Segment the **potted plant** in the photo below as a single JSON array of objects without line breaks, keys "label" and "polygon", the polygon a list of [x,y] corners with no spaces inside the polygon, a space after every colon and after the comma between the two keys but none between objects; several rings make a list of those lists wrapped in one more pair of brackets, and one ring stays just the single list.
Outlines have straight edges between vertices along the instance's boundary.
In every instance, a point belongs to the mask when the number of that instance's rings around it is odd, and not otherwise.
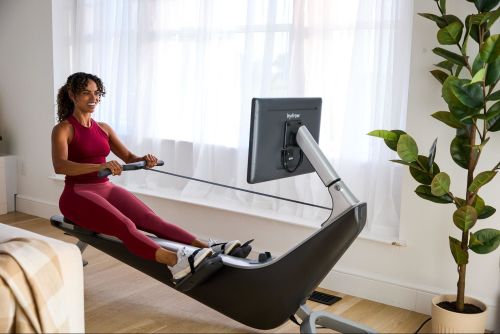
[{"label": "potted plant", "polygon": [[[439,298],[438,314],[444,308],[454,316],[472,312],[484,313],[482,317],[485,322],[485,306],[481,303],[478,308],[468,305],[474,301],[465,297],[465,285],[466,269],[469,258],[469,250],[479,254],[485,254],[493,251],[500,245],[500,231],[492,228],[474,229],[477,221],[489,218],[495,213],[496,209],[489,205],[479,194],[480,189],[494,179],[500,168],[500,161],[487,170],[475,171],[484,148],[494,133],[500,131],[500,91],[496,88],[500,75],[500,42],[498,34],[492,34],[491,30],[500,14],[498,7],[500,0],[467,0],[475,10],[463,20],[447,12],[446,0],[433,0],[437,6],[438,14],[419,13],[419,15],[434,22],[438,26],[437,41],[441,45],[431,50],[442,59],[430,73],[442,84],[442,96],[448,107],[447,111],[435,111],[431,116],[446,125],[456,130],[456,134],[450,144],[450,153],[453,161],[466,171],[467,188],[462,198],[451,191],[451,178],[446,172],[441,171],[435,160],[436,154],[436,139],[431,147],[428,156],[420,155],[415,140],[403,130],[374,130],[369,135],[382,138],[390,149],[396,151],[400,159],[391,161],[408,166],[411,175],[419,184],[415,191],[419,197],[436,203],[452,204],[456,207],[451,220],[459,230],[459,236],[449,236],[449,248],[458,268],[457,295]],[[449,330],[438,323],[437,314],[433,313],[433,330]],[[484,322],[482,328],[468,329],[472,331],[484,331]]]}]

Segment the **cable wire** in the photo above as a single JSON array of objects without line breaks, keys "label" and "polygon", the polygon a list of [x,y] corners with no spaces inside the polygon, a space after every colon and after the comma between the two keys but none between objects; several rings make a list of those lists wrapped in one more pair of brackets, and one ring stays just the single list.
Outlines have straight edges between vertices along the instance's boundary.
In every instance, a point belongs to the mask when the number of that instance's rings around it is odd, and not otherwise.
[{"label": "cable wire", "polygon": [[240,191],[272,198],[291,202],[295,203],[314,207],[326,210],[332,210],[332,208],[318,205],[286,198],[254,191],[218,183],[204,180],[191,177],[173,173],[159,170],[150,168],[144,168],[147,170],[156,172],[173,176],[187,179],[205,183],[213,185],[227,188]]},{"label": "cable wire", "polygon": [[415,334],[418,334],[419,332],[423,327],[426,323],[432,319],[432,317],[431,317],[427,319],[426,319],[415,332]]}]

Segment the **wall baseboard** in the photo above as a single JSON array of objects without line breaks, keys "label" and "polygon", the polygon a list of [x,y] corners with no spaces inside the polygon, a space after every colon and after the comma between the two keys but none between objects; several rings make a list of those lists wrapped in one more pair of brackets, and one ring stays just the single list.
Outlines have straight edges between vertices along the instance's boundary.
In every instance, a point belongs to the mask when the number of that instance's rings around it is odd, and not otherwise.
[{"label": "wall baseboard", "polygon": [[[424,314],[430,315],[431,311],[431,301],[434,296],[444,293],[444,291],[437,291],[438,289],[418,287],[394,282],[391,282],[390,278],[386,280],[382,277],[375,278],[365,274],[352,272],[339,268],[335,268],[327,275],[321,284],[321,287],[331,290],[401,308]],[[17,195],[16,200],[16,205],[17,211],[48,219],[55,214],[60,214],[57,203],[52,203],[22,195]],[[487,323],[487,329],[493,329],[500,328],[500,311],[495,304],[493,306],[494,301],[483,301],[487,305],[489,313]]]},{"label": "wall baseboard", "polygon": [[[353,296],[420,313],[430,315],[431,313],[432,297],[442,294],[454,293],[449,291],[440,291],[436,288],[414,286],[393,282],[389,279],[371,277],[361,273],[355,273],[339,268],[335,268],[328,274],[322,282],[320,286],[331,290],[341,292]],[[492,299],[486,300],[479,298],[488,307],[488,316],[486,326],[487,329],[492,331],[500,328],[500,310]]]},{"label": "wall baseboard", "polygon": [[18,194],[15,199],[15,203],[16,211],[36,216],[47,219],[56,214],[61,214],[57,203],[52,203],[38,199]]}]

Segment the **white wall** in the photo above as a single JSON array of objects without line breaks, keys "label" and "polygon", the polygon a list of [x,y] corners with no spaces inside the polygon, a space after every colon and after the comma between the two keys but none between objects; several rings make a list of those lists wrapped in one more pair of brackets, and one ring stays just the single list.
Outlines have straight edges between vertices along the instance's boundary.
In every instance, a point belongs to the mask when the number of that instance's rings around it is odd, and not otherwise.
[{"label": "white wall", "polygon": [[51,0],[34,1],[26,0],[15,1],[7,0],[0,0],[0,72],[2,76],[0,83],[0,127],[3,131],[5,149],[7,154],[14,154],[18,157],[19,169],[18,190],[20,194],[24,194],[39,199],[46,199],[47,193],[52,193],[53,183],[46,177],[51,173],[50,158],[50,134],[54,119],[52,45],[51,8]]},{"label": "white wall", "polygon": [[[8,153],[18,156],[18,210],[46,217],[57,212],[57,201],[63,184],[51,179],[50,140],[54,112],[51,0],[0,0],[0,74],[0,130],[6,141],[4,145]],[[322,284],[328,288],[425,313],[430,311],[430,299],[433,294],[455,291],[456,270],[448,246],[448,235],[459,235],[451,220],[452,206],[439,206],[420,199],[412,192],[417,185],[408,175],[404,180],[401,216],[402,239],[408,243],[406,247],[393,246],[373,241],[358,239]],[[431,22],[415,15],[414,24],[410,90],[408,110],[408,131],[416,138],[422,152],[427,152],[434,138],[438,137],[438,162],[441,168],[451,173],[454,192],[464,189],[465,173],[449,159],[448,142],[454,134],[429,116],[432,112],[446,109],[440,95],[440,86],[428,72],[439,59],[430,51],[436,44],[434,38],[436,30]],[[256,238],[255,248],[279,254],[312,232],[307,228],[182,202],[164,200],[147,196],[140,196],[162,216],[202,236]],[[499,250],[492,254],[480,256],[472,253],[467,276],[467,294],[482,299],[490,308],[488,328],[500,330],[500,318],[498,306],[500,301],[499,268]],[[500,149],[500,139],[497,132],[488,145],[480,170],[492,167],[497,162]],[[500,209],[499,178],[485,187],[483,195],[488,204]],[[415,12],[434,12],[434,1],[417,0],[415,4]],[[500,228],[500,212],[485,222],[480,221],[477,225]],[[466,10],[470,4],[460,2],[461,10]],[[449,2],[450,11],[458,2]]]}]

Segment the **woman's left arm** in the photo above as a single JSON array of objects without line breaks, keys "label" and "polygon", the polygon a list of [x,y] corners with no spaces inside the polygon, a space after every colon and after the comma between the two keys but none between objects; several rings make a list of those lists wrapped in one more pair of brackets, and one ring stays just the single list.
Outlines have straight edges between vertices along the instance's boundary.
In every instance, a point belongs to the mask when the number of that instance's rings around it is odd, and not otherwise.
[{"label": "woman's left arm", "polygon": [[158,159],[157,157],[151,154],[147,154],[144,156],[140,157],[132,153],[122,142],[112,127],[105,123],[99,122],[100,127],[108,134],[110,147],[112,152],[118,157],[126,163],[129,163],[141,161],[146,161],[147,167],[152,167],[156,166]]}]

